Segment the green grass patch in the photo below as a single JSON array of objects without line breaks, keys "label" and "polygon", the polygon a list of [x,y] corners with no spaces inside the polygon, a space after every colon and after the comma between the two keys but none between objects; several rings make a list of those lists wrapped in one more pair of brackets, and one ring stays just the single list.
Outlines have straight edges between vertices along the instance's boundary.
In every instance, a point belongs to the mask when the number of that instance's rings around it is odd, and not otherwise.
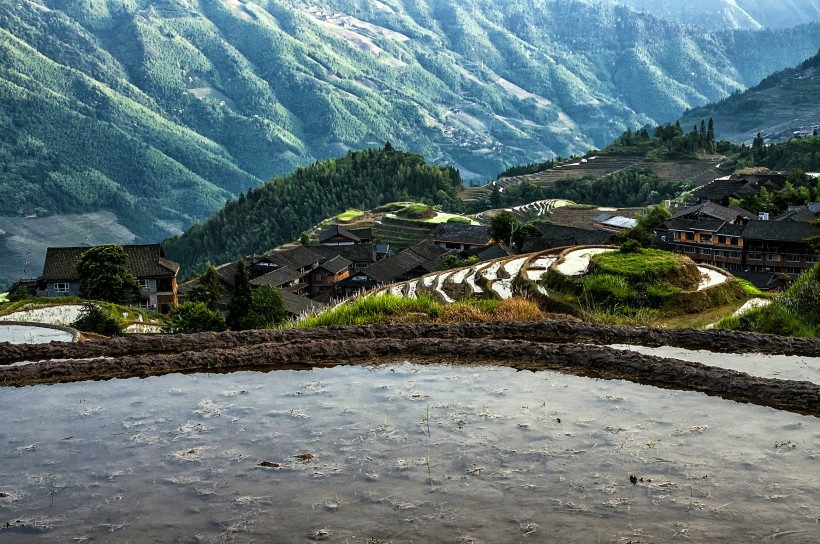
[{"label": "green grass patch", "polygon": [[771,304],[754,309],[740,316],[730,316],[720,321],[715,327],[719,328],[790,336],[811,337],[820,337],[820,269],[820,265],[815,265],[812,269],[803,274],[791,287],[784,292],[773,296]]},{"label": "green grass patch", "polygon": [[474,225],[479,225],[480,223],[473,219],[461,215],[439,212],[433,217],[424,220],[423,222],[436,224],[448,222],[455,222]]},{"label": "green grass patch", "polygon": [[478,322],[495,320],[506,321],[534,321],[544,319],[545,315],[535,302],[519,297],[505,300],[468,298],[451,304],[442,304],[431,294],[422,294],[416,299],[412,299],[386,294],[364,297],[327,312],[296,323],[296,327],[336,326],[372,324],[423,323],[441,323],[471,321]]},{"label": "green grass patch", "polygon": [[0,303],[3,303],[8,302],[8,294],[7,292],[5,293],[0,293]]},{"label": "green grass patch", "polygon": [[701,279],[700,274],[694,262],[684,256],[660,250],[650,249],[643,249],[633,253],[611,252],[594,255],[591,260],[593,273],[598,274],[608,274],[623,277],[631,284],[665,282],[680,288],[692,288],[697,286]]},{"label": "green grass patch", "polygon": [[352,209],[338,215],[338,221],[348,222],[352,221],[364,215],[364,211]]},{"label": "green grass patch", "polygon": [[298,323],[298,327],[334,326],[386,323],[406,322],[409,316],[415,316],[431,319],[438,317],[440,310],[439,304],[432,295],[421,295],[416,299],[412,299],[386,294],[388,295],[369,296],[358,299],[351,304],[346,304],[328,312],[307,319]]},{"label": "green grass patch", "polygon": [[424,204],[415,203],[417,204],[412,204],[397,212],[396,213],[397,216],[409,219],[422,219],[427,220],[435,217],[436,213],[431,206]]}]

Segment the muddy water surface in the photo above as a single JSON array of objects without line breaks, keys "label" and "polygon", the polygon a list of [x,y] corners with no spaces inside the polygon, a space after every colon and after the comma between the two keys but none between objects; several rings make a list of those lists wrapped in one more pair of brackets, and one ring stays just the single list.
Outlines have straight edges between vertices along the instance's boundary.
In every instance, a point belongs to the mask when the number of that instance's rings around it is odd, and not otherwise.
[{"label": "muddy water surface", "polygon": [[201,374],[0,389],[0,411],[7,423],[0,428],[0,542],[546,542],[667,542],[681,536],[696,541],[820,541],[820,419],[753,405],[740,404],[701,394],[545,372],[516,372],[507,368],[402,365],[371,368],[351,367],[263,373]]}]

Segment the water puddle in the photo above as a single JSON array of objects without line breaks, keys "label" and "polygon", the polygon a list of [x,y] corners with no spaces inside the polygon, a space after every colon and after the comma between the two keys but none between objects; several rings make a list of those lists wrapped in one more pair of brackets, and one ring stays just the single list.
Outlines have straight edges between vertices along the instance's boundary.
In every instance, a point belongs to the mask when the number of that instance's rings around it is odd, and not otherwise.
[{"label": "water puddle", "polygon": [[820,537],[820,472],[820,419],[688,392],[545,372],[518,372],[502,367],[401,366],[353,367],[258,373],[176,375],[0,390],[0,410],[9,424],[0,427],[0,539],[29,541],[205,542],[545,542],[664,542],[680,537],[704,540],[810,542]]},{"label": "water puddle", "polygon": [[7,342],[15,344],[23,344],[46,343],[53,341],[70,342],[74,340],[74,335],[70,332],[54,328],[40,327],[33,325],[10,325],[0,323],[0,342]]},{"label": "water puddle", "polygon": [[814,357],[759,354],[743,354],[717,353],[704,350],[692,350],[670,346],[654,347],[648,347],[632,345],[612,345],[611,348],[633,351],[638,353],[671,358],[734,370],[747,373],[753,376],[786,380],[808,381],[820,385],[820,358]]}]

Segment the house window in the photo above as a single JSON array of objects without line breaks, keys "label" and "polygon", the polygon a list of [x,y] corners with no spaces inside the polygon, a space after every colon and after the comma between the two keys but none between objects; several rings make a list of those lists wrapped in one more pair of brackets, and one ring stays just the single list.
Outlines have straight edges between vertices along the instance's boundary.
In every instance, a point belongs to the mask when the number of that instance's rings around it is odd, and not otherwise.
[{"label": "house window", "polygon": [[703,255],[711,255],[712,251],[711,249],[701,248],[700,253]]},{"label": "house window", "polygon": [[787,262],[796,263],[794,262],[800,263],[801,259],[799,255],[787,255],[786,258],[786,262]]},{"label": "house window", "polygon": [[696,248],[688,246],[685,246],[684,248],[684,252],[689,253],[695,253],[696,249]]},{"label": "house window", "polygon": [[151,284],[150,280],[146,279],[138,279],[138,281],[139,285],[142,290],[147,290],[151,288]]},{"label": "house window", "polygon": [[70,288],[70,284],[68,283],[55,283],[54,285],[54,289],[53,289],[55,293],[65,293],[69,292]]},{"label": "house window", "polygon": [[738,245],[739,243],[739,239],[737,238],[730,238],[729,241],[731,245]]},{"label": "house window", "polygon": [[729,258],[737,259],[741,259],[742,256],[740,252],[735,252],[733,251],[728,253]]},{"label": "house window", "polygon": [[767,261],[780,261],[780,256],[779,254],[771,253],[767,253],[766,256]]},{"label": "house window", "polygon": [[762,254],[758,252],[748,253],[748,259],[751,260],[761,260],[762,258]]},{"label": "house window", "polygon": [[692,232],[686,232],[685,235],[685,239],[688,240],[694,240],[694,233]]},{"label": "house window", "polygon": [[726,236],[718,236],[717,239],[718,239],[718,243],[722,244],[726,244],[727,243]]},{"label": "house window", "polygon": [[707,243],[711,243],[712,241],[712,235],[710,234],[701,234],[700,237],[701,242]]},{"label": "house window", "polygon": [[788,267],[787,269],[787,273],[790,274],[795,275],[799,275],[801,274],[803,270],[799,267]]},{"label": "house window", "polygon": [[714,253],[714,257],[723,257],[724,255],[724,251],[722,250],[714,250],[713,255]]},{"label": "house window", "polygon": [[137,308],[142,309],[154,309],[155,307],[151,304],[150,300],[140,300],[136,305]]},{"label": "house window", "polygon": [[817,256],[815,255],[807,255],[806,258],[806,262],[809,263],[816,263],[817,261]]}]

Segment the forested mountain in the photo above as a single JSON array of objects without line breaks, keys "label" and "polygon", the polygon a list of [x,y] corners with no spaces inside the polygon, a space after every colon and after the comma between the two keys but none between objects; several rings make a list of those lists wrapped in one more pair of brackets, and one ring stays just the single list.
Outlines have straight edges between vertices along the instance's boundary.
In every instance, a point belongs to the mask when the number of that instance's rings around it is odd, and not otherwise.
[{"label": "forested mountain", "polygon": [[202,224],[197,224],[182,235],[166,240],[163,245],[169,258],[182,264],[182,274],[188,275],[208,262],[223,263],[254,252],[261,253],[297,238],[301,233],[327,218],[338,214],[351,207],[369,209],[388,202],[411,199],[431,203],[443,203],[450,208],[458,205],[457,196],[464,184],[455,168],[429,165],[418,155],[393,150],[388,144],[384,149],[349,152],[342,158],[318,162],[307,168],[300,167],[292,174],[279,177],[228,202],[225,207]]},{"label": "forested mountain", "polygon": [[208,216],[229,197],[298,166],[391,140],[395,145],[460,169],[463,176],[490,179],[503,168],[601,147],[628,128],[675,118],[683,109],[718,99],[814,53],[820,40],[820,26],[764,32],[709,32],[664,21],[623,8],[569,0],[391,0],[385,3],[366,0],[25,0],[0,3],[0,215],[12,215],[34,208],[44,215],[97,210],[113,211],[141,241],[156,240]]},{"label": "forested mountain", "polygon": [[689,110],[682,116],[681,123],[686,127],[706,117],[714,118],[717,137],[734,141],[751,143],[759,131],[765,139],[775,141],[792,137],[796,131],[808,134],[820,126],[820,50],[813,56],[795,67],[774,73],[755,86],[741,93],[736,93],[718,102]]},{"label": "forested mountain", "polygon": [[695,25],[709,29],[741,29],[786,28],[801,24],[820,21],[820,0],[596,0],[602,2],[626,5],[638,10],[648,12],[661,19]]}]

